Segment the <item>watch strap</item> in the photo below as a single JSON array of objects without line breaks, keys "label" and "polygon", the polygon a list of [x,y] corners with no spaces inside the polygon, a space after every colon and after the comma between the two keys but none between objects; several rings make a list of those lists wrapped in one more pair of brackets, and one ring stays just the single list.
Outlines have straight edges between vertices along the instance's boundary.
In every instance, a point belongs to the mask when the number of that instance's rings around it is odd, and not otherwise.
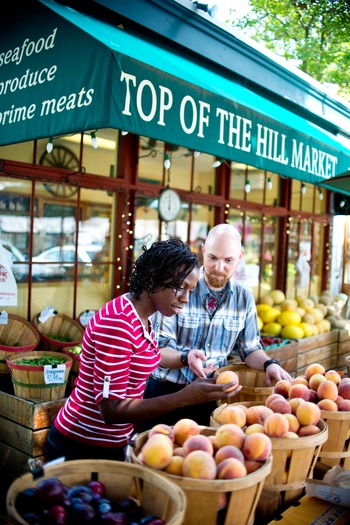
[{"label": "watch strap", "polygon": [[186,349],[184,350],[182,350],[181,354],[181,358],[180,358],[182,363],[186,366],[188,366],[188,355],[190,351],[191,350]]},{"label": "watch strap", "polygon": [[278,360],[274,359],[269,359],[265,361],[263,365],[265,373],[267,368],[267,367],[272,364],[276,364],[280,366],[280,362]]}]

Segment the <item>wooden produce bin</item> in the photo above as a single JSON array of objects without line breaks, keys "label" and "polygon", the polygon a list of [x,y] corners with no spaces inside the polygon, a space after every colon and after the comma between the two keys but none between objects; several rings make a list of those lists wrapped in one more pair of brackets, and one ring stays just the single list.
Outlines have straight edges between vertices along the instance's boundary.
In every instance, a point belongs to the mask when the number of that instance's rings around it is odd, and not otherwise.
[{"label": "wooden produce bin", "polygon": [[17,397],[0,390],[0,473],[2,478],[6,478],[9,482],[25,473],[29,471],[28,460],[32,458],[44,461],[46,460],[46,441],[49,430],[57,413],[65,401],[65,398],[50,401],[38,402]]},{"label": "wooden produce bin", "polygon": [[337,370],[343,370],[350,378],[350,374],[348,368],[348,363],[346,357],[350,356],[350,335],[348,330],[339,330],[338,352],[337,367],[336,365]]},{"label": "wooden produce bin", "polygon": [[331,330],[333,331],[302,339],[298,339],[298,358],[297,375],[303,375],[307,367],[308,366],[313,363],[320,363],[326,370],[331,369],[337,369],[338,353],[338,348],[339,330]]}]

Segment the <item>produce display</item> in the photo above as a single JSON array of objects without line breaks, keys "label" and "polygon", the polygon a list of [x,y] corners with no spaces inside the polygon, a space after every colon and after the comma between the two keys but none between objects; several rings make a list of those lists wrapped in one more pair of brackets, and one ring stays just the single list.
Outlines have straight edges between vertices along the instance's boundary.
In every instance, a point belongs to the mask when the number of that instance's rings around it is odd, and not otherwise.
[{"label": "produce display", "polygon": [[345,305],[348,299],[348,295],[340,293],[332,297],[329,291],[323,291],[320,296],[299,296],[294,299],[287,299],[284,293],[280,290],[274,290],[265,295],[257,306],[258,322],[260,331],[262,336],[280,337],[284,339],[296,339],[308,337],[328,332],[332,329],[350,329],[350,324],[348,320],[342,318],[342,313]]},{"label": "produce display", "polygon": [[17,365],[40,366],[64,364],[67,362],[67,358],[56,356],[46,355],[44,356],[35,358],[25,358],[17,359],[16,362]]},{"label": "produce display", "polygon": [[68,525],[72,524],[77,525],[83,524],[100,525],[164,525],[165,521],[157,516],[145,514],[135,498],[130,497],[115,501],[107,499],[105,485],[98,481],[92,480],[84,484],[78,484],[68,488],[57,477],[51,477],[42,480],[34,487],[21,491],[16,498],[16,508],[18,512],[29,525]]},{"label": "produce display", "polygon": [[267,435],[261,434],[247,435],[241,426],[235,423],[222,424],[217,430],[209,429],[212,433],[206,434],[206,430],[191,419],[184,418],[177,421],[173,427],[163,424],[156,424],[149,432],[147,438],[140,450],[137,459],[146,466],[177,476],[206,480],[229,480],[241,478],[259,469],[270,456],[272,448],[271,440]]}]

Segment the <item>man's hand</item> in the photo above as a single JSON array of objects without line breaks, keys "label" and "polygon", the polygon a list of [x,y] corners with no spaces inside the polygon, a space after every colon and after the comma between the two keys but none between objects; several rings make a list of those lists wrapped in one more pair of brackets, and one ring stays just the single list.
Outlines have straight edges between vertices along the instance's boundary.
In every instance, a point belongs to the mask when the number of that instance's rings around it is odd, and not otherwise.
[{"label": "man's hand", "polygon": [[204,378],[209,374],[213,374],[219,367],[213,364],[205,365],[207,359],[204,353],[200,350],[193,349],[189,352],[187,357],[188,365],[190,369],[196,376]]},{"label": "man's hand", "polygon": [[287,371],[286,371],[280,366],[276,364],[272,364],[267,367],[266,372],[266,380],[267,386],[272,386],[273,382],[279,381],[280,380],[284,380],[291,381],[292,378]]}]

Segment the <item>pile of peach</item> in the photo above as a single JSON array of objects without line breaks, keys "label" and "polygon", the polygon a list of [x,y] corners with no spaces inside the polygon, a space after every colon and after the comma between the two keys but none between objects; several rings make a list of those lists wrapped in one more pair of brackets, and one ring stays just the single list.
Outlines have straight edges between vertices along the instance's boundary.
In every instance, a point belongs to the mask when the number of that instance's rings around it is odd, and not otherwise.
[{"label": "pile of peach", "polygon": [[184,418],[180,420],[172,427],[162,424],[155,425],[148,433],[146,441],[143,445],[137,457],[145,465],[165,472],[174,475],[206,480],[212,480],[216,479],[223,480],[241,478],[262,467],[270,456],[272,448],[271,438],[264,434],[247,435],[238,424],[225,424],[216,430],[210,429],[212,435],[206,435],[203,428],[193,420]]},{"label": "pile of peach", "polygon": [[312,363],[306,369],[304,375],[292,379],[291,384],[287,381],[283,380],[277,382],[274,387],[273,393],[280,396],[280,406],[278,412],[288,411],[288,407],[283,401],[288,400],[289,403],[295,404],[305,402],[311,403],[317,406],[320,410],[331,411],[350,411],[350,378],[342,378],[340,374],[334,370],[330,370],[326,371],[322,364],[316,363]]}]

